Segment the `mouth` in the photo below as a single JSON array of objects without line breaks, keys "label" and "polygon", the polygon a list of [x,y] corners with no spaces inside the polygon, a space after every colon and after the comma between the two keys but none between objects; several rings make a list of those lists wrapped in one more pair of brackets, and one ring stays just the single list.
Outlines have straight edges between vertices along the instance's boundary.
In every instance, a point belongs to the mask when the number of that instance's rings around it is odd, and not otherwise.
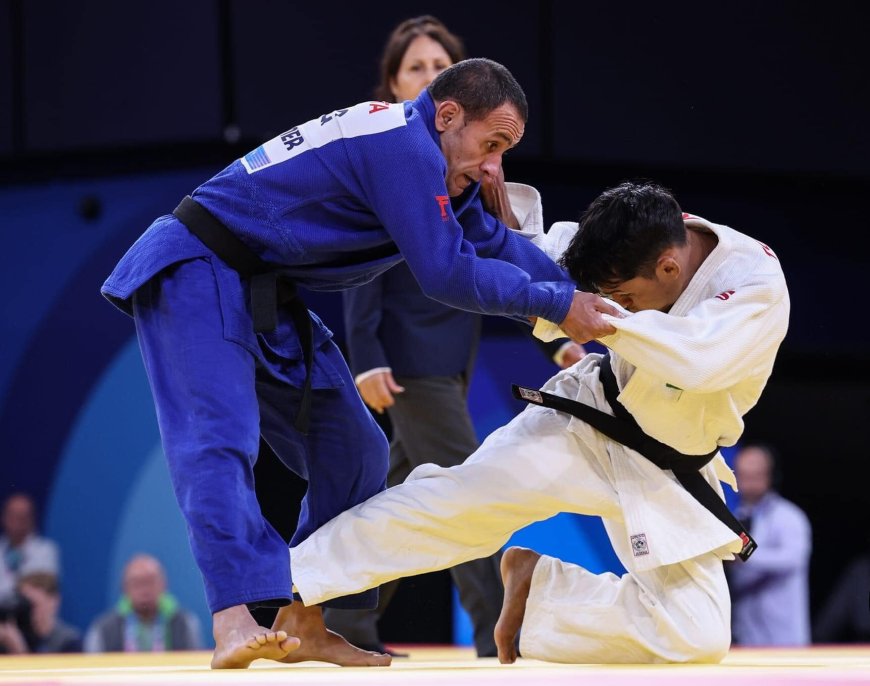
[{"label": "mouth", "polygon": [[466,190],[470,186],[476,181],[473,178],[467,174],[460,174],[454,177],[454,182],[455,192],[457,196]]}]

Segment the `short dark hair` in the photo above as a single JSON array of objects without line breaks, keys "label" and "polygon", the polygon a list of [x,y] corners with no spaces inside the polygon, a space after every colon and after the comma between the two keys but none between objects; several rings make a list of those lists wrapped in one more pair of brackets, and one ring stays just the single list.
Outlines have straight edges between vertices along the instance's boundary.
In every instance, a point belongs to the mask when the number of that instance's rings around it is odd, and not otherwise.
[{"label": "short dark hair", "polygon": [[40,589],[52,596],[59,596],[60,590],[58,577],[54,573],[42,571],[34,571],[22,576],[17,583],[18,588],[24,585],[29,585]]},{"label": "short dark hair", "polygon": [[528,103],[524,92],[509,70],[502,65],[486,58],[470,58],[456,63],[437,76],[427,88],[434,101],[454,100],[463,107],[466,119],[470,121],[483,119],[492,111],[506,103],[514,106],[524,122],[528,121]]},{"label": "short dark hair", "polygon": [[466,52],[461,39],[450,31],[439,19],[431,15],[423,15],[402,21],[391,33],[384,47],[380,63],[380,81],[374,92],[374,97],[379,100],[393,102],[396,98],[390,87],[390,81],[397,75],[403,58],[411,42],[419,36],[427,36],[441,45],[450,58],[452,64],[465,58]]},{"label": "short dark hair", "polygon": [[662,251],[671,246],[685,244],[687,239],[680,206],[669,191],[651,181],[626,182],[605,191],[592,202],[581,217],[579,229],[560,261],[580,287],[593,292],[640,276],[649,278],[654,275],[656,262]]}]

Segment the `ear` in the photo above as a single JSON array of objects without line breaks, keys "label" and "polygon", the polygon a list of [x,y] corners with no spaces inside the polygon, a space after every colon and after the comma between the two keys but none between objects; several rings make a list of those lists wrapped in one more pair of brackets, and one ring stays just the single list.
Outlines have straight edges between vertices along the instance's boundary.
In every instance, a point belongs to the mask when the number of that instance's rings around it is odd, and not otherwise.
[{"label": "ear", "polygon": [[673,250],[669,249],[663,252],[658,259],[656,265],[656,275],[659,280],[663,282],[675,282],[679,277],[681,273],[681,265]]},{"label": "ear", "polygon": [[438,132],[442,133],[451,128],[455,127],[461,120],[462,108],[457,102],[450,100],[447,100],[437,103],[435,115],[435,127]]}]

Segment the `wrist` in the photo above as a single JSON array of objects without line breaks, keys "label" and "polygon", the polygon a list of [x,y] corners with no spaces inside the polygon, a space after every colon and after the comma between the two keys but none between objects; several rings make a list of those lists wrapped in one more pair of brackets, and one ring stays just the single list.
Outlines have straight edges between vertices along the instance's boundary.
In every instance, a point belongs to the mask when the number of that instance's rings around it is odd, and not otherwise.
[{"label": "wrist", "polygon": [[376,367],[359,374],[354,378],[354,383],[358,386],[367,379],[378,374],[387,373],[391,372],[391,367]]}]

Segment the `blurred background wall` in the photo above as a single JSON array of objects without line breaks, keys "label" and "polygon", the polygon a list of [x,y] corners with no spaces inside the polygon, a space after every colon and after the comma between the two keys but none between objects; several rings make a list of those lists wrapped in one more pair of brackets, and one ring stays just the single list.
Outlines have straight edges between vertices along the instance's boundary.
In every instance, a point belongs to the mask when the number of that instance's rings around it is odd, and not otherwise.
[{"label": "blurred background wall", "polygon": [[[747,418],[746,437],[776,444],[783,456],[783,493],[806,510],[814,526],[813,603],[817,605],[846,559],[865,546],[870,518],[865,424],[870,410],[870,348],[866,318],[866,208],[870,187],[870,57],[861,2],[589,3],[566,0],[466,2],[448,6],[412,1],[363,4],[344,0],[320,3],[261,0],[110,1],[0,0],[0,497],[21,489],[33,493],[42,512],[43,532],[59,541],[63,554],[64,616],[81,627],[117,597],[121,565],[130,554],[143,549],[164,559],[173,592],[207,619],[202,591],[166,475],[154,414],[130,320],[113,309],[97,292],[116,261],[148,224],[212,174],[271,136],[325,112],[369,98],[386,33],[402,18],[434,13],[465,40],[470,55],[491,57],[509,67],[527,91],[532,112],[523,143],[505,159],[506,176],[541,189],[546,222],[574,218],[599,191],[626,178],[650,177],[672,188],[684,209],[748,233],[774,247],[790,280],[792,324],[765,396]],[[481,437],[522,409],[509,398],[508,383],[539,384],[556,370],[513,326],[488,318],[472,393],[473,414]],[[383,639],[446,642],[457,636],[447,575],[435,574],[410,582],[389,611]],[[525,531],[516,539],[601,571],[617,566],[597,523],[570,516]],[[265,448],[257,470],[264,510],[281,531],[291,531],[304,485],[287,475]],[[342,340],[340,298],[317,294],[310,303]]]}]

